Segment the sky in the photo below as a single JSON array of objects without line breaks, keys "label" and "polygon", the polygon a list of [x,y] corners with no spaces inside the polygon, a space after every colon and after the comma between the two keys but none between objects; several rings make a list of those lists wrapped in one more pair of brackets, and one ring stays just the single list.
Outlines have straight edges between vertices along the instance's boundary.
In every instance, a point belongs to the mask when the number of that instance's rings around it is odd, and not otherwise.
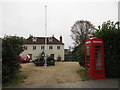
[{"label": "sky", "polygon": [[65,44],[65,48],[67,48],[70,46],[74,46],[73,41],[70,36],[71,35],[71,31],[70,31],[73,24],[78,20],[85,20],[90,21],[94,26],[95,24],[96,28],[104,22],[109,20],[114,21],[118,21],[118,1],[120,0],[0,0],[0,37],[2,37],[6,34],[7,35],[14,35],[21,36],[27,38],[28,38],[31,33],[34,36],[41,37],[45,36],[45,5],[47,5],[46,11],[47,19],[47,36],[51,36],[53,35],[59,40],[60,35],[62,35],[63,39],[63,43]]}]

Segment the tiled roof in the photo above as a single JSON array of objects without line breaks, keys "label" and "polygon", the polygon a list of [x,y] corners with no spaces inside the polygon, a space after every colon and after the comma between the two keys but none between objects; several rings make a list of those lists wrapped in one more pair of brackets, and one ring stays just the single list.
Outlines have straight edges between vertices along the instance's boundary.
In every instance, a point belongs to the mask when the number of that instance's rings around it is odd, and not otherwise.
[{"label": "tiled roof", "polygon": [[[25,44],[45,44],[45,37],[35,37],[36,39],[36,41],[33,41],[33,37],[29,37],[28,40],[27,38]],[[64,45],[64,43],[63,43],[59,40],[54,37],[51,37],[52,40],[50,40],[50,37],[47,37],[47,44],[60,44]]]}]

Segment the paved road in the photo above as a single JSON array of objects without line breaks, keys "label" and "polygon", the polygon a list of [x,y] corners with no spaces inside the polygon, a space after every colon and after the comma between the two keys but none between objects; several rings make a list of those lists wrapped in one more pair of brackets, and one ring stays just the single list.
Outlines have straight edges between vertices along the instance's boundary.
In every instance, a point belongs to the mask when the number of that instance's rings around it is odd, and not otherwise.
[{"label": "paved road", "polygon": [[98,80],[84,81],[73,83],[66,83],[62,84],[64,83],[59,84],[49,85],[40,86],[40,85],[31,86],[21,87],[24,88],[118,88],[118,79],[107,79],[103,80]]}]

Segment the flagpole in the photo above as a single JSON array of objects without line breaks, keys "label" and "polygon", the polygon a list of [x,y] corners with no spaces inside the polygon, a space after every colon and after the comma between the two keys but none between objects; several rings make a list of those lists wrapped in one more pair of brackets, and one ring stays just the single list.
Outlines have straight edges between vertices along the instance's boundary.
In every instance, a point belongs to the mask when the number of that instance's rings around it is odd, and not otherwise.
[{"label": "flagpole", "polygon": [[44,65],[46,68],[47,64],[47,5],[45,5],[45,63]]}]

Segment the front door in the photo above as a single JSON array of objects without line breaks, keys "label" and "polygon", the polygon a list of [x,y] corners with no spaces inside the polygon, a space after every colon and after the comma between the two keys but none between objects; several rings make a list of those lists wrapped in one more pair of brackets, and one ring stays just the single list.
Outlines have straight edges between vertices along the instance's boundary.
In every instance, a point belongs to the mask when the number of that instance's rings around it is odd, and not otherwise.
[{"label": "front door", "polygon": [[54,54],[51,54],[51,57],[54,58]]}]

